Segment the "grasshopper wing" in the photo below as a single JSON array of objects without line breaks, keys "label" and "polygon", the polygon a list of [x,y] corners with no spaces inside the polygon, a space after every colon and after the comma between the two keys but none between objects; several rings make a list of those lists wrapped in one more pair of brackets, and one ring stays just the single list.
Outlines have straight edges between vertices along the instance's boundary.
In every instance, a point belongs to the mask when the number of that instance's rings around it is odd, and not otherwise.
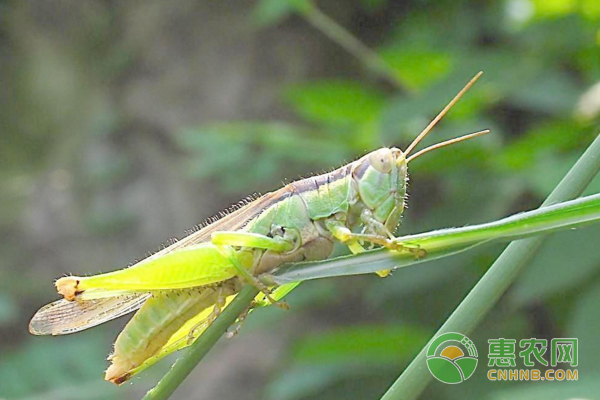
[{"label": "grasshopper wing", "polygon": [[148,293],[135,293],[89,300],[69,301],[62,299],[48,304],[40,309],[34,316],[29,325],[29,332],[35,335],[63,335],[78,332],[114,319],[139,309],[151,295]]}]

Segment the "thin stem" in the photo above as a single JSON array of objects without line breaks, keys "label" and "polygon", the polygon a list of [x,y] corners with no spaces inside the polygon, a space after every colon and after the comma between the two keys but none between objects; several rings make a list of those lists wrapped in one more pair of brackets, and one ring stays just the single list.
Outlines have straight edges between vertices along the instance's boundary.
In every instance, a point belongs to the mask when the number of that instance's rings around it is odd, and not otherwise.
[{"label": "thin stem", "polygon": [[408,92],[412,91],[410,88],[406,87],[399,77],[396,71],[379,56],[376,52],[372,50],[335,21],[322,12],[320,9],[311,2],[307,2],[298,8],[299,12],[308,22],[334,42],[338,44],[355,57],[365,64],[367,68],[380,75],[399,89]]},{"label": "thin stem", "polygon": [[[514,281],[523,267],[534,257],[543,242],[544,237],[536,237],[513,242],[509,245],[436,333],[433,338],[447,332],[459,332],[467,335],[475,328],[486,314],[491,310],[508,288]],[[579,196],[600,170],[600,135],[595,140],[541,206],[544,207]],[[412,400],[417,398],[427,386],[432,377],[426,365],[426,352],[429,342],[383,396],[380,400]]]},{"label": "thin stem", "polygon": [[143,400],[163,400],[169,398],[170,396],[216,343],[226,331],[236,320],[241,313],[248,307],[250,303],[258,294],[258,290],[251,285],[247,285],[240,292],[232,302],[225,309],[219,316],[206,330],[190,347],[181,358],[177,360],[173,366],[154,388],[148,391]]}]

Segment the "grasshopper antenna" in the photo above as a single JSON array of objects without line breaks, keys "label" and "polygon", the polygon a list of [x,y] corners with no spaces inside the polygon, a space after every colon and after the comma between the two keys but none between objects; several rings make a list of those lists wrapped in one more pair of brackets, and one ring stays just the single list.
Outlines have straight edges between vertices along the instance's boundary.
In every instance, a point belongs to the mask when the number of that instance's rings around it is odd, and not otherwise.
[{"label": "grasshopper antenna", "polygon": [[450,145],[463,141],[471,139],[488,133],[491,131],[488,129],[484,130],[462,136],[432,145],[421,150],[409,157],[408,157],[406,161],[407,163],[430,151],[444,147]]},{"label": "grasshopper antenna", "polygon": [[479,78],[484,72],[480,71],[467,83],[464,87],[446,106],[427,126],[413,141],[407,148],[404,152],[405,156],[407,156],[433,128],[443,117],[458,101],[464,94]]}]

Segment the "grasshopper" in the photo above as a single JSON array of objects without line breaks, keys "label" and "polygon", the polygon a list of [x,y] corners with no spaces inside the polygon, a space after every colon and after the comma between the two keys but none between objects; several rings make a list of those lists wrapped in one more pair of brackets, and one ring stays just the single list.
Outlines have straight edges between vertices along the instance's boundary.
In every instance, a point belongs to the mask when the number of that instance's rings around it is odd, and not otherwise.
[{"label": "grasshopper", "polygon": [[[31,320],[28,330],[35,335],[61,335],[77,332],[138,310],[117,338],[104,379],[119,385],[165,356],[192,343],[235,296],[244,284],[252,284],[262,290],[251,307],[274,304],[286,307],[280,300],[298,284],[290,284],[275,288],[267,288],[257,278],[260,274],[272,271],[284,263],[325,259],[330,257],[336,242],[344,244],[354,253],[363,252],[366,246],[381,246],[395,251],[410,252],[416,257],[426,257],[427,250],[397,241],[393,234],[399,225],[405,205],[408,179],[407,166],[411,161],[432,150],[488,133],[484,130],[433,145],[411,155],[412,151],[480,76],[480,71],[403,151],[397,148],[382,148],[367,154],[354,162],[328,173],[293,182],[278,190],[248,201],[237,209],[155,254],[128,268],[88,277],[69,276],[58,279],[55,284],[58,291],[64,298],[42,307]],[[385,277],[391,271],[379,271],[380,276]]]}]

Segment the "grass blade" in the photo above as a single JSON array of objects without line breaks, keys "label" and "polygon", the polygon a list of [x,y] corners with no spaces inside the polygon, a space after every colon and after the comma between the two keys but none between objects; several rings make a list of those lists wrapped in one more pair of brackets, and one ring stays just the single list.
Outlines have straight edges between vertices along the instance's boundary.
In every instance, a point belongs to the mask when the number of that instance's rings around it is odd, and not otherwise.
[{"label": "grass blade", "polygon": [[427,250],[427,257],[419,259],[408,253],[401,253],[379,249],[356,255],[346,256],[323,261],[291,264],[283,266],[269,275],[264,275],[260,278],[266,283],[281,285],[287,283],[329,277],[370,273],[387,269],[395,269],[446,257],[492,240],[513,240],[570,228],[600,221],[600,193],[582,198],[518,214],[493,222],[460,228],[447,229],[401,237],[399,241],[416,245]]}]

